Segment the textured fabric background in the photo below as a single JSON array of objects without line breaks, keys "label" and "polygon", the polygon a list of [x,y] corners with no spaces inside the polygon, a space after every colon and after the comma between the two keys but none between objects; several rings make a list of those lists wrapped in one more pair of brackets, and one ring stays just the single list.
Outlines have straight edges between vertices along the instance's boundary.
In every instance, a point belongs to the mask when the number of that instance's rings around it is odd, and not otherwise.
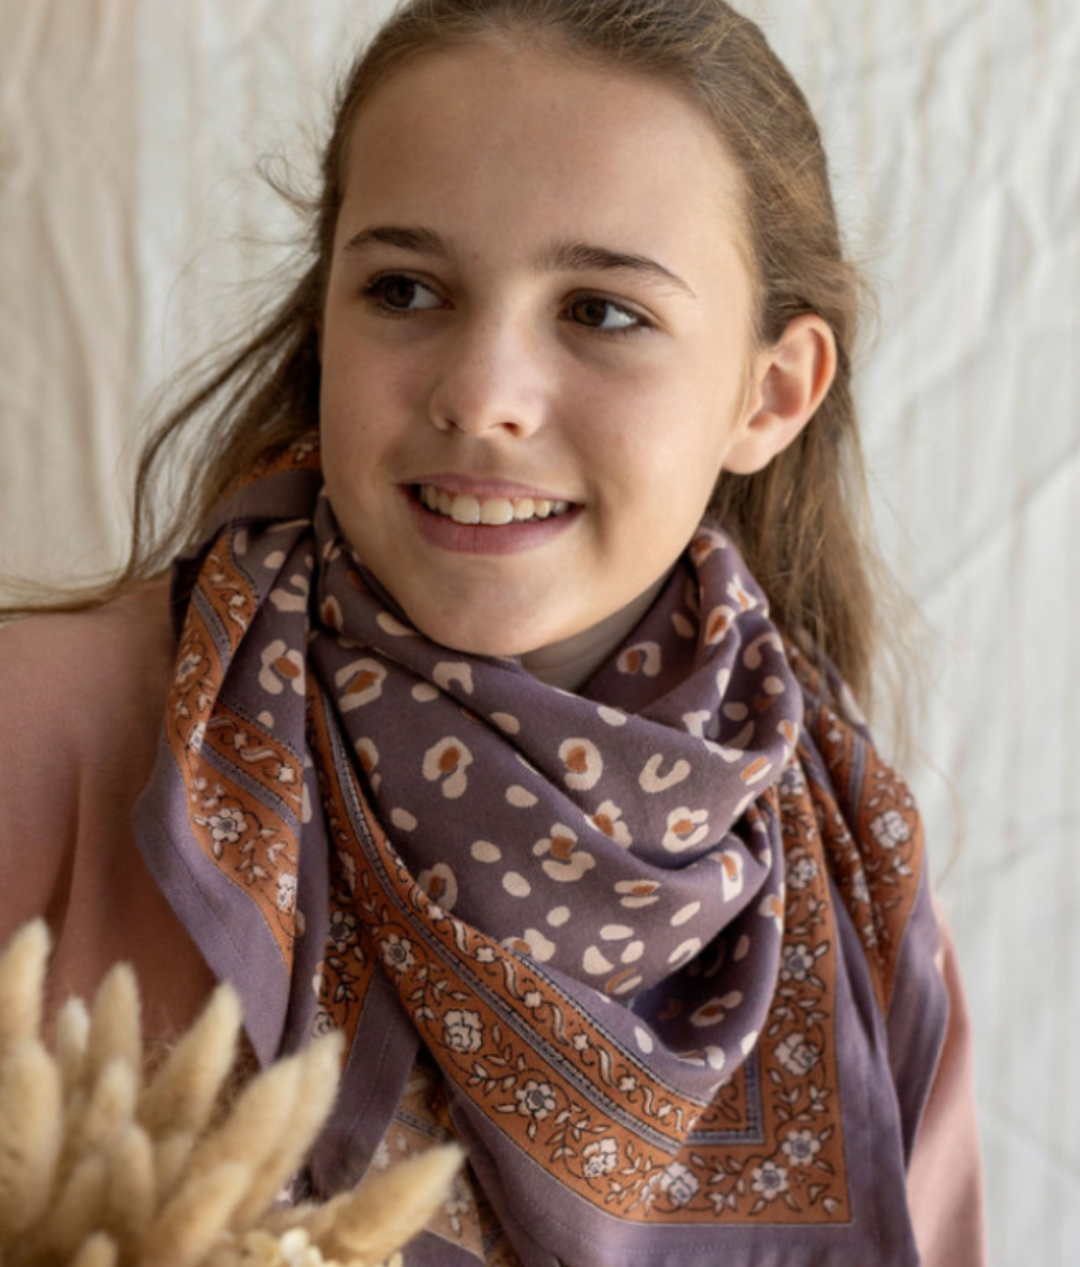
[{"label": "textured fabric background", "polygon": [[[898,6],[867,0],[745,0],[806,88],[825,130],[842,216],[857,254],[868,261],[881,298],[880,334],[863,367],[860,392],[879,526],[889,551],[938,638],[914,780],[925,810],[940,895],[954,925],[975,1020],[994,1263],[1073,1264],[1080,1250],[1080,877],[1074,857],[1080,812],[1080,153],[1080,9],[1070,0],[917,0]],[[126,489],[151,395],[169,371],[228,332],[257,296],[252,283],[282,262],[295,222],[253,172],[257,156],[287,153],[299,178],[311,172],[312,138],[323,135],[334,73],[387,6],[376,0],[0,0],[0,569],[53,578],[103,567],[116,558],[126,527]]]}]

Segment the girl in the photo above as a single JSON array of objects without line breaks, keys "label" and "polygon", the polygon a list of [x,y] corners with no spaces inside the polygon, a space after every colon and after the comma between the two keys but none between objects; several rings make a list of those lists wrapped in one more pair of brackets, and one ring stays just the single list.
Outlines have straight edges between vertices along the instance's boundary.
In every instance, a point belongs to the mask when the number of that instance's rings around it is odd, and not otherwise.
[{"label": "girl", "polygon": [[862,471],[850,383],[859,284],[841,249],[819,135],[803,97],[754,25],[715,0],[416,0],[392,16],[346,78],[325,156],[308,269],[268,322],[167,423],[145,456],[138,505],[162,456],[196,415],[210,415],[171,536],[136,540],[130,565],[93,612],[21,622],[3,634],[3,826],[11,923],[46,911],[59,943],[55,989],[89,992],[114,958],[132,958],[155,1005],[146,1023],[162,1039],[189,1020],[219,977],[241,990],[251,1048],[262,1064],[334,1026],[348,1038],[341,1101],[297,1188],[323,1197],[387,1161],[453,1135],[468,1149],[468,1180],[407,1260],[417,1264],[979,1263],[979,1182],[961,996],[932,907],[918,814],[904,783],[878,756],[853,700],[867,698],[881,623],[859,503]]}]

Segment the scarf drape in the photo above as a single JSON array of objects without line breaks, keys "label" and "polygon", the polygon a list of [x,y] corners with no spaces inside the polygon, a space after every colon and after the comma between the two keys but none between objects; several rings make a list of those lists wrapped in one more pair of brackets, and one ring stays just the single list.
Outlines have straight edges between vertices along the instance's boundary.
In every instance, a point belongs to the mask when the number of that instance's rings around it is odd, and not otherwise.
[{"label": "scarf drape", "polygon": [[180,643],[158,764],[136,811],[137,838],[152,872],[216,973],[238,985],[254,1050],[263,1064],[331,1026],[345,1030],[347,1046],[339,1106],[313,1157],[307,1183],[320,1196],[355,1181],[366,1168],[453,1134],[467,1147],[473,1183],[462,1182],[439,1223],[410,1249],[407,1263],[648,1264],[917,1262],[904,1196],[904,1166],[944,1033],[946,997],[931,960],[936,947],[917,810],[903,782],[880,760],[854,711],[826,707],[815,670],[770,619],[766,597],[721,529],[703,524],[638,628],[577,694],[543,685],[515,660],[453,653],[422,636],[364,567],[362,544],[344,541],[323,488],[315,440],[304,440],[262,468],[221,506],[173,579]]}]

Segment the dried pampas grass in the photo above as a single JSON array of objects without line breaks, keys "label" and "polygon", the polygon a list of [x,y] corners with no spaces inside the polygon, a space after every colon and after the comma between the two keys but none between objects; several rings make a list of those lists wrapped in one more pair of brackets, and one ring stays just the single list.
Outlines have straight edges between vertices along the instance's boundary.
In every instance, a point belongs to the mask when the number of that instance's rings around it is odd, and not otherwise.
[{"label": "dried pampas grass", "polygon": [[18,931],[0,958],[0,1263],[5,1267],[373,1267],[387,1259],[400,1261],[399,1248],[421,1231],[446,1197],[463,1155],[457,1146],[437,1147],[322,1205],[272,1209],[277,1193],[300,1166],[331,1110],[337,1087],[342,1036],[332,1033],[254,1077],[227,1103],[227,1090],[236,1059],[241,1016],[238,998],[227,984],[217,988],[202,1014],[147,1082],[136,976],[127,964],[118,965],[105,977],[90,1008],[72,998],[57,1013],[51,1051],[43,1039],[44,992],[51,938],[40,919]]}]

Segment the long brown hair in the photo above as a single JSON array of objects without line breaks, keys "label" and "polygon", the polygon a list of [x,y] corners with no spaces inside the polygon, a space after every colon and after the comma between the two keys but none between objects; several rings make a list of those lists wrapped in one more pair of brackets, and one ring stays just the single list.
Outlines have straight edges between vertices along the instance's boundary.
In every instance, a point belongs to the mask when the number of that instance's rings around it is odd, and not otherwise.
[{"label": "long brown hair", "polygon": [[[860,314],[868,295],[859,272],[843,251],[820,132],[804,96],[757,26],[721,0],[409,0],[398,7],[357,58],[340,86],[331,134],[321,156],[321,184],[317,197],[304,205],[311,225],[300,278],[256,326],[223,354],[157,427],[141,456],[135,488],[135,522],[127,563],[108,584],[62,596],[35,609],[77,610],[100,604],[165,571],[177,553],[193,541],[213,504],[256,460],[318,425],[320,373],[316,329],[346,180],[346,155],[353,119],[375,89],[412,60],[435,50],[484,39],[537,41],[565,55],[655,77],[684,95],[709,119],[743,174],[746,245],[756,293],[755,333],[759,346],[775,343],[792,317],[813,311],[829,323],[838,347],[838,372],[824,402],[794,443],[758,474],[721,475],[710,508],[736,539],[752,572],[768,594],[774,619],[791,634],[807,633],[820,656],[828,656],[866,709],[870,710],[874,669],[885,652],[901,647],[895,619],[904,601],[872,544],[863,457],[850,381]],[[164,524],[157,524],[155,493],[171,462],[182,469],[178,497],[175,471],[169,481],[175,508]]]}]

